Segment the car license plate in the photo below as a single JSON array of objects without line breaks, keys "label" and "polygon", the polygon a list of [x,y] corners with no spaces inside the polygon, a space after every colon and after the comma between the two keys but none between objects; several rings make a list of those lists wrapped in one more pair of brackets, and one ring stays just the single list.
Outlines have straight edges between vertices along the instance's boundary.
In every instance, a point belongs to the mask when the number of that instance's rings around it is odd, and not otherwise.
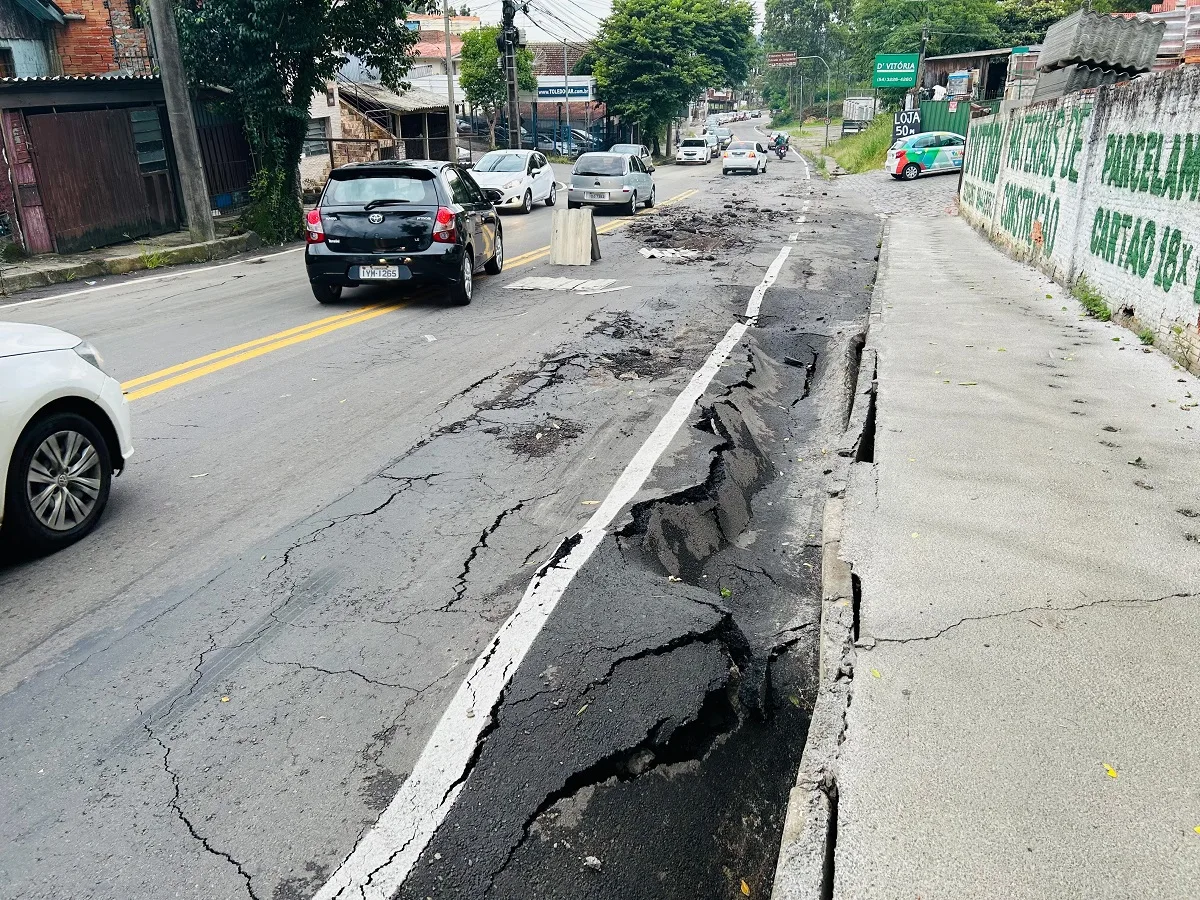
[{"label": "car license plate", "polygon": [[589,191],[584,194],[584,200],[604,200],[608,199],[608,193],[601,191]]},{"label": "car license plate", "polygon": [[375,266],[359,266],[358,276],[358,280],[363,281],[383,281],[400,280],[401,276],[400,267],[396,266],[382,265]]}]

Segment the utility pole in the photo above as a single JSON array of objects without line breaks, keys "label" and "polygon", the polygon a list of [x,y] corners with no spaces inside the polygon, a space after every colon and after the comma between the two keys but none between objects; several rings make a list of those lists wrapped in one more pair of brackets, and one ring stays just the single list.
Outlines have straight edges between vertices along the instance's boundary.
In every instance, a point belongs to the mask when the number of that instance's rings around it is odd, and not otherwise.
[{"label": "utility pole", "polygon": [[[797,56],[797,62],[805,60],[818,60],[822,62],[826,69],[826,106],[825,129],[825,146],[828,147],[829,143],[830,110],[831,80],[831,70],[827,61],[821,55]],[[814,90],[814,100],[815,98],[815,88]]]},{"label": "utility pole", "polygon": [[925,59],[926,51],[929,35],[929,22],[928,17],[923,25],[919,56],[917,78],[915,104],[915,108],[919,109],[920,98],[920,94],[923,84],[923,75],[925,64]]},{"label": "utility pole", "polygon": [[175,20],[168,0],[148,0],[156,53],[174,146],[185,210],[190,233],[194,241],[211,241],[216,238],[194,117],[192,111],[186,76],[183,66]]},{"label": "utility pole", "polygon": [[510,149],[520,149],[520,123],[518,99],[517,68],[517,50],[519,33],[515,25],[516,4],[514,0],[502,0],[502,31],[501,36],[503,41],[504,67],[506,75],[508,99],[508,132]]},{"label": "utility pole", "polygon": [[448,160],[453,163],[457,163],[457,127],[456,104],[454,80],[454,68],[451,49],[450,16],[449,0],[443,0],[444,32],[444,41],[447,81],[448,118],[447,122]]},{"label": "utility pole", "polygon": [[571,128],[571,121],[569,105],[570,101],[570,92],[568,62],[567,40],[564,37],[563,44],[564,90],[564,110],[566,118],[567,136],[567,152],[569,157],[571,148],[573,148],[573,134]]}]

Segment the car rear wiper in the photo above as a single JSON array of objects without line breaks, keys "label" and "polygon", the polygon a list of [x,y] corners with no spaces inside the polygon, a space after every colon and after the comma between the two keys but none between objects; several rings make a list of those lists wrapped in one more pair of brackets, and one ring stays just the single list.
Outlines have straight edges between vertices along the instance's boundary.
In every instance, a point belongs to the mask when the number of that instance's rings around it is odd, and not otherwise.
[{"label": "car rear wiper", "polygon": [[364,210],[370,210],[379,206],[397,204],[405,204],[411,202],[411,201],[404,199],[394,199],[379,199],[371,201],[364,206]]}]

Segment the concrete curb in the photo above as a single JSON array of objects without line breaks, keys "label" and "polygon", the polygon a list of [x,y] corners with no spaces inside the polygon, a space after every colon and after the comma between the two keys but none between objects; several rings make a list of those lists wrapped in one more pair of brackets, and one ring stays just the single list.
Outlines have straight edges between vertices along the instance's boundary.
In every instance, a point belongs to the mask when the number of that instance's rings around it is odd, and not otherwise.
[{"label": "concrete curb", "polygon": [[845,715],[849,699],[849,685],[853,672],[854,589],[851,568],[840,556],[845,500],[833,496],[826,501],[823,518],[822,575],[822,604],[819,645],[819,688],[795,787],[791,790],[774,880],[772,900],[819,900],[831,895],[833,872],[833,854],[837,812],[836,757],[845,729]]},{"label": "concrete curb", "polygon": [[155,248],[138,253],[76,263],[68,263],[44,270],[7,274],[0,267],[0,295],[11,295],[34,288],[74,282],[82,279],[110,275],[121,275],[145,269],[204,262],[226,258],[261,247],[264,243],[256,233],[248,233],[214,240],[159,249]]}]

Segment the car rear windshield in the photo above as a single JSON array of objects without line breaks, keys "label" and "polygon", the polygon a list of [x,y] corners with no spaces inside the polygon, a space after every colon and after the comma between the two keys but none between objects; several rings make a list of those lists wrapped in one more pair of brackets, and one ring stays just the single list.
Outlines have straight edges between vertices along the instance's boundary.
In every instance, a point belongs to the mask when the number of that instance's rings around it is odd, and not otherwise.
[{"label": "car rear windshield", "polygon": [[629,154],[640,154],[642,148],[638,145],[626,144],[618,144],[611,147],[611,152]]},{"label": "car rear windshield", "polygon": [[618,156],[595,154],[584,154],[577,160],[573,172],[577,175],[610,176],[619,176],[624,174],[624,160]]},{"label": "car rear windshield", "polygon": [[681,147],[703,147],[707,144],[703,139],[695,138],[690,138],[682,141]]},{"label": "car rear windshield", "polygon": [[439,205],[433,179],[401,174],[364,174],[355,177],[330,179],[322,200],[322,205],[358,205],[380,200],[427,205]]},{"label": "car rear windshield", "polygon": [[751,142],[733,142],[730,146],[731,150],[747,151],[755,149],[755,145]]},{"label": "car rear windshield", "polygon": [[493,153],[486,153],[475,165],[475,170],[482,172],[519,172],[525,169],[526,161],[523,156],[515,154]]}]

